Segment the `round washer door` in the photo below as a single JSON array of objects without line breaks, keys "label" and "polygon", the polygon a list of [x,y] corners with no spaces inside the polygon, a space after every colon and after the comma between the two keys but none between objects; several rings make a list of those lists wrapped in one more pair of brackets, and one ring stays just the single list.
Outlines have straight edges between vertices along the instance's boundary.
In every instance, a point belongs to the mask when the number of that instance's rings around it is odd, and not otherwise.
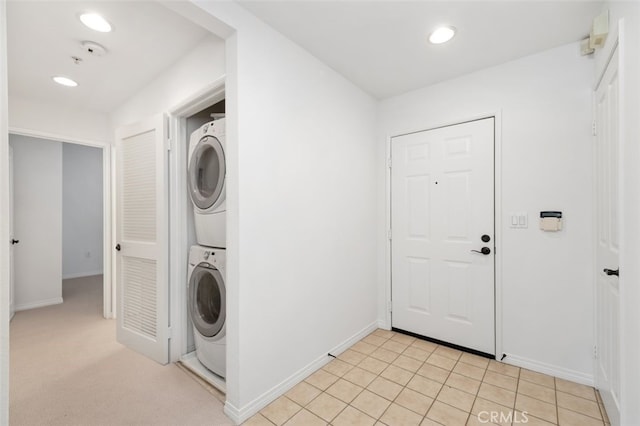
[{"label": "round washer door", "polygon": [[223,279],[219,271],[208,264],[202,263],[194,267],[189,284],[189,310],[191,319],[198,332],[205,337],[214,337],[221,331],[224,325],[226,316],[226,291]]},{"label": "round washer door", "polygon": [[223,190],[226,170],[224,152],[221,144],[218,139],[212,136],[206,136],[200,140],[193,151],[189,167],[189,190],[192,201],[197,207],[204,210],[210,208],[220,200]]}]

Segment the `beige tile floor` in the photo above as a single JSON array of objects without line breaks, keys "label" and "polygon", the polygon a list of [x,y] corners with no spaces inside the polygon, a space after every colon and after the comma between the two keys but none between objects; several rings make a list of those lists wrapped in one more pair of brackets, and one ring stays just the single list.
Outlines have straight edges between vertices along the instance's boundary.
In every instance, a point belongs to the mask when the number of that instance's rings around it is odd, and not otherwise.
[{"label": "beige tile floor", "polygon": [[480,357],[394,332],[378,329],[351,347],[321,369],[311,375],[246,422],[248,426],[265,425],[310,426],[331,424],[335,426],[352,425],[450,425],[455,426],[492,424],[507,425],[552,425],[571,426],[610,425],[599,395],[593,388]]}]

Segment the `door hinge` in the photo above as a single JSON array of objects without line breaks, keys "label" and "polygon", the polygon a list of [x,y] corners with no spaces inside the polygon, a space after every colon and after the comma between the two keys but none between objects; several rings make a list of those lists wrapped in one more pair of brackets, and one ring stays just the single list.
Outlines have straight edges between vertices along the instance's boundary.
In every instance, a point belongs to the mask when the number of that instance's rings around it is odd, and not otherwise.
[{"label": "door hinge", "polygon": [[392,313],[392,302],[390,301],[389,300],[387,304],[388,308],[388,312],[391,313]]},{"label": "door hinge", "polygon": [[592,124],[592,135],[595,136],[597,135],[597,125],[596,121],[593,121]]},{"label": "door hinge", "polygon": [[171,151],[173,147],[173,140],[172,138],[168,138],[166,141],[166,147],[167,151]]},{"label": "door hinge", "polygon": [[167,335],[169,339],[173,339],[174,337],[173,333],[173,329],[172,327],[168,327],[167,331]]},{"label": "door hinge", "polygon": [[388,240],[391,240],[392,238],[392,230],[390,229],[388,229],[387,234]]},{"label": "door hinge", "polygon": [[594,346],[593,349],[593,357],[594,359],[598,359],[598,351],[597,346]]},{"label": "door hinge", "polygon": [[390,156],[388,159],[387,157],[387,166],[390,170],[392,167],[392,160]]}]

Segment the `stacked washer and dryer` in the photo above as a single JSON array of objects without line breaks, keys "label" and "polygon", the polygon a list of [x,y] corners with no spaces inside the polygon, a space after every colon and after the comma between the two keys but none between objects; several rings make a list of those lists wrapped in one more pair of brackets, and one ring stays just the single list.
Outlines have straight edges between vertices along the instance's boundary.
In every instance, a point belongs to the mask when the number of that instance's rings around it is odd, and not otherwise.
[{"label": "stacked washer and dryer", "polygon": [[188,305],[190,318],[193,324],[196,353],[198,360],[209,370],[222,378],[226,377],[226,292],[225,285],[226,249],[225,138],[225,119],[221,118],[203,125],[191,135],[189,144],[188,167],[188,179],[189,191],[194,210],[194,217],[197,245],[190,248],[188,271]]}]

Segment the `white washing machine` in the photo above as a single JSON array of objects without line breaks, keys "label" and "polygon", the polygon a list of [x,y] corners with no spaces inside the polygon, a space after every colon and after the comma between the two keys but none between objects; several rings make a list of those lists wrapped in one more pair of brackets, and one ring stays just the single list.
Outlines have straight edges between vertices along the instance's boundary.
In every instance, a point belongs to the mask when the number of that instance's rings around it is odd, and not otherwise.
[{"label": "white washing machine", "polygon": [[194,209],[196,238],[199,245],[211,247],[226,248],[226,202],[225,179],[226,170],[225,155],[225,119],[221,118],[207,123],[194,132],[190,136],[188,163],[188,176],[189,192]]},{"label": "white washing machine", "polygon": [[225,250],[215,249],[199,246],[192,246],[189,253],[188,280],[188,300],[189,314],[194,327],[194,336],[197,358],[208,369],[219,376],[226,377],[226,304],[225,267],[226,255]]}]

